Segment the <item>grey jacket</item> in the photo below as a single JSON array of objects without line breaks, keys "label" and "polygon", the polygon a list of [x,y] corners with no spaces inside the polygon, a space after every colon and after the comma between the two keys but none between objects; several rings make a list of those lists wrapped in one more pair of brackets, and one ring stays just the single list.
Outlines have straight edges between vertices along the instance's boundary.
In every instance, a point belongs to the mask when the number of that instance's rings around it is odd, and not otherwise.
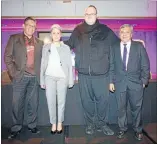
[{"label": "grey jacket", "polygon": [[[69,46],[68,46],[63,43],[61,43],[61,47],[58,47],[57,50],[59,54],[62,65],[62,68],[66,76],[67,83],[67,87],[72,87],[74,84],[74,80],[72,67],[72,63],[71,54]],[[45,73],[48,65],[49,57],[49,56],[51,52],[51,44],[46,44],[48,45],[44,45],[42,52],[41,66],[40,73],[40,85],[45,85]]]},{"label": "grey jacket", "polygon": [[129,89],[136,90],[143,88],[143,84],[147,85],[149,80],[150,74],[150,64],[148,55],[145,48],[144,47],[140,42],[132,41],[131,44],[129,58],[127,69],[129,70],[125,71],[123,69],[123,64],[121,56],[120,43],[115,44],[112,48],[113,50],[113,55],[114,61],[111,65],[110,63],[110,69],[114,70],[113,83],[115,83],[116,90],[118,90],[121,92],[126,91],[126,88],[128,85]]}]

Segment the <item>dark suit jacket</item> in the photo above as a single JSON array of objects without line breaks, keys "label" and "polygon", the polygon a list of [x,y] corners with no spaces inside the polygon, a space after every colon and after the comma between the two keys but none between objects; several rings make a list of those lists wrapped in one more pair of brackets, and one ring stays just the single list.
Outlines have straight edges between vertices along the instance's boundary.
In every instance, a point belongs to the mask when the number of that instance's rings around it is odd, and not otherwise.
[{"label": "dark suit jacket", "polygon": [[112,51],[113,59],[113,63],[111,63],[110,72],[110,77],[112,77],[112,81],[115,85],[116,89],[116,91],[125,91],[127,86],[131,89],[135,90],[140,89],[143,87],[143,84],[147,85],[149,80],[150,74],[150,64],[148,56],[146,50],[142,44],[143,43],[132,41],[131,40],[131,45],[130,49],[129,58],[127,66],[127,71],[124,71],[123,68],[123,64],[121,54],[120,43],[116,43],[113,47],[111,53]]},{"label": "dark suit jacket", "polygon": [[[23,34],[24,33],[20,33],[20,34],[11,35],[8,42],[6,47],[5,50],[4,56],[4,60],[6,64],[7,70],[8,68],[9,73],[13,79],[20,80],[22,77],[25,71],[27,59],[27,53],[24,41]],[[34,62],[34,66],[35,72],[39,83],[40,73],[40,68],[42,53],[43,42],[36,38],[35,37],[35,41]]]}]

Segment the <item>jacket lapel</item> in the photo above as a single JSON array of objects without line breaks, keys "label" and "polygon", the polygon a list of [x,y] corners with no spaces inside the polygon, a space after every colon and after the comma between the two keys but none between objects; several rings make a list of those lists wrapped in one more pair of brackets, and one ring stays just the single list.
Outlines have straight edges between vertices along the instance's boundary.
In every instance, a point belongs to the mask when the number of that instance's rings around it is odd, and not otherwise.
[{"label": "jacket lapel", "polygon": [[44,65],[45,68],[44,69],[46,70],[48,64],[49,58],[49,56],[51,52],[51,44],[49,45],[46,46],[48,47],[44,47],[45,51],[45,53],[44,57],[45,55],[44,59],[45,63],[44,61],[45,67]]},{"label": "jacket lapel", "polygon": [[120,58],[118,58],[119,60],[121,70],[123,67],[123,61],[121,55],[121,48],[120,43],[118,43],[117,52],[117,56],[115,56]]},{"label": "jacket lapel", "polygon": [[41,44],[40,46],[38,39],[34,37],[34,60],[38,59],[36,57],[40,55],[41,48]]},{"label": "jacket lapel", "polygon": [[20,39],[21,48],[23,48],[25,53],[27,53],[26,46],[25,45],[24,38],[23,34],[21,34]]},{"label": "jacket lapel", "polygon": [[37,53],[38,49],[38,43],[36,38],[34,38],[34,60],[36,60]]},{"label": "jacket lapel", "polygon": [[134,42],[132,40],[131,43],[129,55],[127,67],[128,72],[129,71],[131,64],[133,56],[135,56],[136,50],[135,52],[134,46]]}]

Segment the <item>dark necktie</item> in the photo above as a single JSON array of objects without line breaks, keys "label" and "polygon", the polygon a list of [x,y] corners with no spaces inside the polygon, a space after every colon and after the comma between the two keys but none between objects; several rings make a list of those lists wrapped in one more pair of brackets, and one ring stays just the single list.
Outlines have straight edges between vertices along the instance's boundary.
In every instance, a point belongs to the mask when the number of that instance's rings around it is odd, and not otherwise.
[{"label": "dark necktie", "polygon": [[128,44],[124,44],[123,59],[123,68],[126,72],[127,66],[126,62],[127,54],[127,49],[126,45]]}]

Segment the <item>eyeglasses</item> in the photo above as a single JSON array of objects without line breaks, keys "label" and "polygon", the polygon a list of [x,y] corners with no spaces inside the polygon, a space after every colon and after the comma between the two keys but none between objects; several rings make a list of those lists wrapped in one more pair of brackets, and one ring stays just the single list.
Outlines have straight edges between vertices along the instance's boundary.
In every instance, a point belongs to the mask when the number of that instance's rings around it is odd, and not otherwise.
[{"label": "eyeglasses", "polygon": [[92,14],[85,13],[85,16],[94,16],[98,14],[95,13],[90,13]]}]

